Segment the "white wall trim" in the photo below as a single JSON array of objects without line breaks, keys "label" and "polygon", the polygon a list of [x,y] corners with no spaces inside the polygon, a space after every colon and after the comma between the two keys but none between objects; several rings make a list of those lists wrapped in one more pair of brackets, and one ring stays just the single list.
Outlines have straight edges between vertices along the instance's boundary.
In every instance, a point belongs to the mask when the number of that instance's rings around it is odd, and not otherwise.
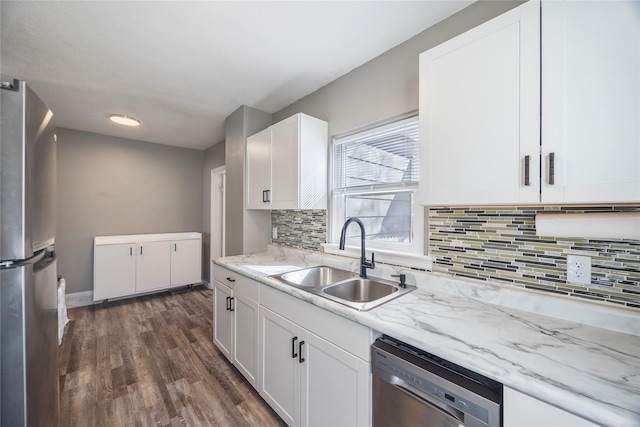
[{"label": "white wall trim", "polygon": [[87,306],[95,304],[93,300],[93,292],[92,290],[86,291],[74,293],[69,293],[65,295],[65,300],[67,308],[73,308]]}]

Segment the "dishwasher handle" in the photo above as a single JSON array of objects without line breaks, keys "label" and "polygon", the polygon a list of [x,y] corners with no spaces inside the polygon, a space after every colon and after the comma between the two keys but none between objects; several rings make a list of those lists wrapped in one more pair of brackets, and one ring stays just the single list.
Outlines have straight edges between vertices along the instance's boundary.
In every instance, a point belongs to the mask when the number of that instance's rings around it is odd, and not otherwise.
[{"label": "dishwasher handle", "polygon": [[389,383],[400,391],[440,412],[444,415],[464,425],[465,420],[464,413],[453,407],[441,401],[433,399],[418,389],[392,374]]}]

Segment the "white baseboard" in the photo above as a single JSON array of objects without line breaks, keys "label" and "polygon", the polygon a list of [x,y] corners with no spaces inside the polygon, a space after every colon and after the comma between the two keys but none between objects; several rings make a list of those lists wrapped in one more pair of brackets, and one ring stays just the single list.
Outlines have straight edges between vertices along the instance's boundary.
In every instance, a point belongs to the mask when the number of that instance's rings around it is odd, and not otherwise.
[{"label": "white baseboard", "polygon": [[73,293],[69,293],[65,295],[65,300],[67,308],[84,307],[82,306],[94,305],[93,296],[93,291],[89,290],[91,291],[86,291]]},{"label": "white baseboard", "polygon": [[[66,306],[68,309],[73,308],[87,306],[101,303],[101,301],[97,301],[97,302],[93,300],[93,291],[89,290],[91,291],[86,291],[66,294],[65,297]],[[143,294],[139,294],[116,298],[110,299],[114,301],[116,300],[124,299],[147,294],[147,293]],[[213,289],[213,286],[207,281],[203,280],[201,283],[209,289]],[[156,290],[148,292],[148,294],[156,293],[159,291]]]}]

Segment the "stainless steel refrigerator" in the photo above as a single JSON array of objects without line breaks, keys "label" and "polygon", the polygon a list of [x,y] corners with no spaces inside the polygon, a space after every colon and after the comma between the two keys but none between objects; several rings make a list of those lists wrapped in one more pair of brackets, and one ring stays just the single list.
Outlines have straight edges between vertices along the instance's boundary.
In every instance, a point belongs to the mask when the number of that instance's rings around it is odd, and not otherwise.
[{"label": "stainless steel refrigerator", "polygon": [[56,182],[56,156],[55,127],[52,113],[34,92],[22,81],[15,80],[11,83],[3,83],[0,92],[0,413],[0,425],[5,426],[59,426],[59,397],[57,319],[57,274],[56,257],[53,246],[55,240]]}]

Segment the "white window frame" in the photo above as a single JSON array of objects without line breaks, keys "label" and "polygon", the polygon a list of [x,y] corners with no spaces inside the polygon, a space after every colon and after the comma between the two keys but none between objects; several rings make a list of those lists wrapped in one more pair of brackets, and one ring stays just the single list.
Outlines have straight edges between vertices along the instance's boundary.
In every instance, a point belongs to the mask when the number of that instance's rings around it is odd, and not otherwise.
[{"label": "white window frame", "polygon": [[[365,243],[368,259],[370,259],[371,252],[375,252],[376,261],[388,264],[425,269],[431,270],[431,258],[425,255],[425,248],[424,217],[425,207],[420,204],[419,187],[415,185],[397,184],[399,185],[390,185],[385,189],[363,189],[357,194],[379,194],[386,190],[390,192],[406,190],[412,192],[413,203],[412,222],[413,236],[411,244],[406,244],[394,242],[385,242],[367,239]],[[383,122],[379,122],[372,125],[333,137],[330,149],[330,186],[327,235],[327,244],[324,244],[324,251],[328,253],[359,258],[360,254],[360,238],[347,239],[345,250],[339,250],[338,245],[342,227],[347,218],[345,218],[344,203],[347,194],[338,194],[334,193],[335,153],[335,144],[346,137],[378,128],[413,117],[417,117],[417,112],[413,112]],[[356,227],[354,224],[349,227]]]}]

